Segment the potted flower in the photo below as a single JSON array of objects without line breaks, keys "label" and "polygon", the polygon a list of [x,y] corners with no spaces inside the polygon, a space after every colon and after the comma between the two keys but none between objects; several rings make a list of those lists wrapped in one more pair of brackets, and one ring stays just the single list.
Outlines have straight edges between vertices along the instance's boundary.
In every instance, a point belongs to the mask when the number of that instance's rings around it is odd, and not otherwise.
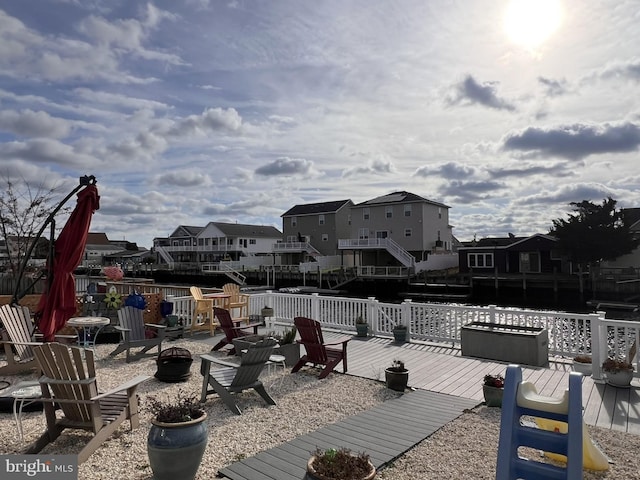
[{"label": "potted flower", "polygon": [[206,421],[207,416],[202,406],[197,400],[197,396],[185,396],[184,391],[179,391],[175,399],[166,401],[161,401],[154,397],[149,398],[144,409],[152,414],[151,426],[147,439],[147,449],[150,464],[155,480],[194,479],[203,456],[208,440]]},{"label": "potted flower", "polygon": [[357,337],[367,337],[368,335],[368,328],[369,326],[367,322],[362,316],[363,315],[359,315],[356,320],[355,325],[356,325]]},{"label": "potted flower", "polygon": [[297,364],[300,359],[300,344],[295,341],[297,333],[297,328],[293,326],[284,330],[283,333],[272,335],[277,341],[279,346],[276,348],[275,353],[285,357],[285,365],[291,367]]},{"label": "potted flower", "polygon": [[585,376],[590,376],[592,373],[592,359],[591,355],[585,354],[581,354],[573,357],[573,370],[580,373]]},{"label": "potted flower", "polygon": [[496,375],[488,374],[484,376],[483,385],[483,391],[485,402],[488,407],[501,407],[504,389],[504,377],[501,375]]},{"label": "potted flower", "polygon": [[602,364],[602,369],[606,376],[606,380],[610,385],[620,387],[629,387],[634,373],[634,368],[632,364],[625,360],[608,357]]},{"label": "potted flower", "polygon": [[370,480],[374,478],[376,474],[375,466],[371,463],[369,455],[365,453],[354,454],[348,449],[343,447],[339,449],[330,448],[325,450],[317,449],[312,454],[307,464],[307,471],[310,478],[318,480]]},{"label": "potted flower", "polygon": [[397,391],[404,392],[407,387],[409,372],[402,360],[394,359],[391,366],[385,369],[385,379],[387,388]]},{"label": "potted flower", "polygon": [[407,338],[407,326],[403,324],[395,324],[392,330],[395,342],[399,343],[403,343],[406,342]]}]

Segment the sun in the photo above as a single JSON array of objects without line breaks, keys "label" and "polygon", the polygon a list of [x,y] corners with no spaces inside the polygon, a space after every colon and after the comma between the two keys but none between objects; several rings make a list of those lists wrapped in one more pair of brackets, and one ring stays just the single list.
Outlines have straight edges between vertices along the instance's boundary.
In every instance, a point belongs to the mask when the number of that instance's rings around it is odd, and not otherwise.
[{"label": "sun", "polygon": [[504,21],[505,30],[511,41],[529,50],[533,51],[539,48],[559,27],[562,21],[562,9],[560,0],[511,0],[505,12]]}]

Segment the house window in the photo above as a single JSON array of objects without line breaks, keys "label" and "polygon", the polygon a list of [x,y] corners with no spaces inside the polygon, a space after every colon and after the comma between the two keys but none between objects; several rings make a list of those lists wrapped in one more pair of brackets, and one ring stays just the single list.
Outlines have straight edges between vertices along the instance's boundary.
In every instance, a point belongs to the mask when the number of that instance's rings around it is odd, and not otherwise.
[{"label": "house window", "polygon": [[441,219],[442,219],[442,216],[441,207],[438,207],[438,218]]},{"label": "house window", "polygon": [[362,239],[368,239],[369,237],[369,230],[366,228],[361,228],[358,233],[359,237],[357,238]]},{"label": "house window", "polygon": [[363,211],[363,220],[369,220],[370,218],[370,209],[368,208],[364,208]]},{"label": "house window", "polygon": [[234,243],[234,239],[232,238],[227,238],[227,245],[233,245]]},{"label": "house window", "polygon": [[322,215],[319,215],[318,219],[319,221],[319,225],[324,225],[325,223],[325,215],[321,214]]},{"label": "house window", "polygon": [[393,217],[393,208],[392,206],[389,206],[385,207],[385,215],[387,219],[389,219]]},{"label": "house window", "polygon": [[540,262],[540,256],[538,252],[520,252],[520,273],[540,273],[541,269]]},{"label": "house window", "polygon": [[349,214],[347,218],[347,221],[348,225],[351,225],[351,215]]},{"label": "house window", "polygon": [[296,227],[297,225],[297,217],[291,217],[291,225],[292,227]]},{"label": "house window", "polygon": [[377,231],[376,234],[376,238],[381,239],[387,238],[388,236],[388,231]]},{"label": "house window", "polygon": [[412,209],[411,210],[411,205],[404,205],[404,216],[406,217],[410,217]]},{"label": "house window", "polygon": [[494,262],[493,253],[468,253],[468,263],[469,267],[474,268],[493,268]]},{"label": "house window", "polygon": [[202,238],[198,238],[197,243],[198,241],[198,246],[203,246],[204,244],[204,239]]},{"label": "house window", "polygon": [[404,236],[407,237],[411,237],[412,235],[412,229],[410,228],[406,228],[404,231]]},{"label": "house window", "polygon": [[252,245],[256,245],[257,243],[256,239],[249,239],[249,244]]},{"label": "house window", "polygon": [[329,235],[327,234],[322,234],[321,239],[323,242],[327,242],[329,239]]}]

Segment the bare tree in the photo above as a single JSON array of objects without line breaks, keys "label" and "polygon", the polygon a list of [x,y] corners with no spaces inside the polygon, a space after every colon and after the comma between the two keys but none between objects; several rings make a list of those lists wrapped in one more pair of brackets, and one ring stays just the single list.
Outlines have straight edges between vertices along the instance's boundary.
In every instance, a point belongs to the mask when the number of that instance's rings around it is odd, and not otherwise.
[{"label": "bare tree", "polygon": [[9,271],[14,277],[18,275],[20,266],[28,252],[32,249],[40,255],[46,258],[47,241],[42,238],[36,238],[42,225],[53,210],[56,199],[56,188],[45,188],[43,184],[32,186],[24,179],[19,185],[8,176],[5,176],[4,181],[5,188],[0,193],[0,234],[5,243]]}]

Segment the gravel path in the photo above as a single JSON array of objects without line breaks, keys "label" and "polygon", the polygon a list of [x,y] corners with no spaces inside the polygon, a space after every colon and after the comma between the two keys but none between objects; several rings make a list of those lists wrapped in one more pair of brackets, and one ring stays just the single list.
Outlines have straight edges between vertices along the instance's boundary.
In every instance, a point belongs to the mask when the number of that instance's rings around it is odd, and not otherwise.
[{"label": "gravel path", "polygon": [[[208,415],[209,443],[196,479],[201,480],[214,478],[219,468],[372,407],[399,394],[384,388],[383,383],[335,373],[320,382],[313,370],[291,375],[287,374],[280,386],[281,368],[274,373],[262,378],[278,405],[268,407],[253,391],[241,394],[240,406],[244,414],[238,417],[230,412],[216,396],[210,396],[205,405]],[[386,468],[380,471],[377,479],[494,479],[500,415],[500,409],[479,407],[447,425]],[[142,410],[140,428],[130,432],[127,422],[79,468],[79,480],[124,478],[146,480],[154,478],[148,464],[146,445],[150,415]],[[590,428],[591,434],[614,462],[608,473],[585,472],[585,479],[640,479],[640,437],[597,428]],[[108,355],[114,345],[98,345],[97,350],[98,385],[103,391],[139,374],[154,375],[156,368],[153,357],[126,364],[123,354],[112,360]],[[209,353],[210,345],[182,340],[167,345],[188,348],[193,355],[192,376],[187,382],[175,384],[163,383],[154,378],[141,385],[139,392],[143,404],[148,395],[164,398],[174,398],[178,391],[198,396],[201,385],[198,354]],[[44,431],[42,412],[26,412],[23,418],[25,437],[23,443],[17,440],[16,428],[11,414],[0,413],[0,453],[18,453]],[[54,454],[78,452],[86,438],[86,434],[68,431],[42,452]],[[0,377],[14,382],[35,376]]]}]

